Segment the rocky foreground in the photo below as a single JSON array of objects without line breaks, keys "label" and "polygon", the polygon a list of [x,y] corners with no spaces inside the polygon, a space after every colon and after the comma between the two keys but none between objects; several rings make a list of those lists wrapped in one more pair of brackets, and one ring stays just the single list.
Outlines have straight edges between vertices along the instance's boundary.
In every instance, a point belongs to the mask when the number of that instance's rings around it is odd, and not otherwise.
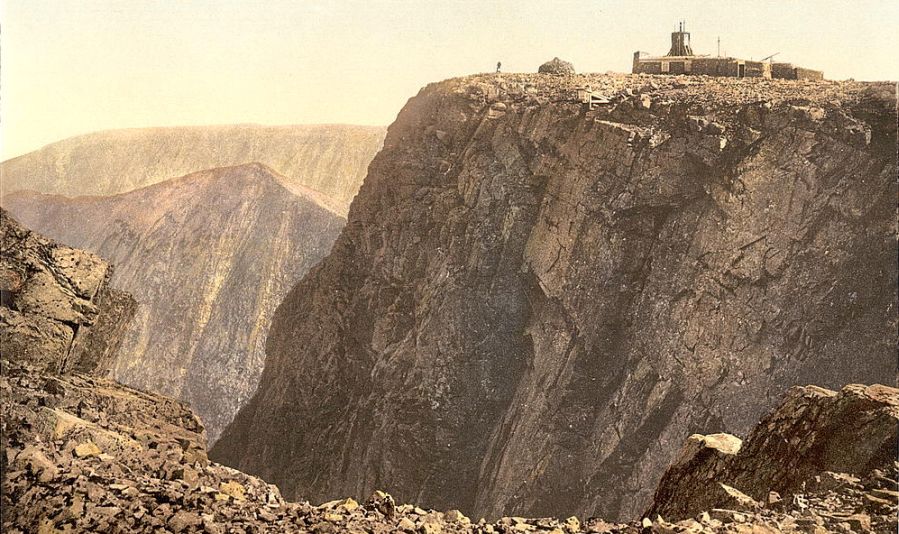
[{"label": "rocky foreground", "polygon": [[[317,505],[285,501],[275,485],[207,460],[203,426],[192,412],[177,401],[131,389],[104,378],[79,374],[56,375],[4,360],[0,388],[2,408],[3,531],[8,533],[125,532],[165,532],[248,533],[264,532],[365,533],[544,533],[732,532],[755,533],[796,532],[892,532],[896,529],[898,464],[893,461],[899,417],[899,390],[880,386],[849,386],[838,393],[813,387],[793,389],[785,403],[762,423],[744,446],[749,452],[736,451],[740,441],[732,436],[693,436],[682,452],[683,459],[669,470],[657,493],[656,509],[640,522],[609,523],[597,518],[535,518],[505,517],[493,522],[469,519],[458,511],[437,511],[396,504],[391,496],[378,492],[361,504],[350,498]],[[829,431],[852,421],[859,439],[849,444]],[[738,471],[719,458],[729,456],[756,463],[754,471]],[[739,488],[764,494],[757,501]],[[779,484],[778,475],[792,479],[790,485]],[[777,486],[783,493],[762,491]]]}]

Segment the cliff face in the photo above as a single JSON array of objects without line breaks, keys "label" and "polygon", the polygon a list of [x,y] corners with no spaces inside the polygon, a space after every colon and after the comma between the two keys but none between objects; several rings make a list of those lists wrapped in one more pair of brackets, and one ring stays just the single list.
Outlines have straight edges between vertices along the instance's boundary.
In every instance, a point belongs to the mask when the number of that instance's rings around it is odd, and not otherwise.
[{"label": "cliff face", "polygon": [[19,190],[32,190],[44,193],[68,195],[111,195],[128,191],[201,170],[258,162],[268,165],[287,177],[284,185],[290,188],[308,188],[318,193],[318,200],[343,216],[364,177],[367,166],[382,145],[385,128],[342,125],[284,126],[234,125],[227,126],[132,129],[100,132],[70,138],[0,164],[4,194]]},{"label": "cliff face", "polygon": [[[889,382],[894,378],[897,282],[895,229],[896,115],[893,85],[625,76],[554,77],[501,75],[451,80],[427,87],[401,111],[351,208],[348,223],[329,256],[292,290],[276,312],[267,344],[267,363],[258,390],[212,451],[213,457],[277,483],[287,495],[322,499],[384,487],[407,499],[488,516],[593,514],[610,518],[635,516],[649,504],[655,484],[688,433],[714,431],[745,432],[787,387],[807,382],[835,388],[849,382]],[[611,101],[590,111],[576,101],[576,88],[587,84]]]},{"label": "cliff face", "polygon": [[21,226],[4,209],[0,209],[0,243],[2,250],[0,257],[0,341],[4,358],[28,364],[49,373],[74,371],[106,373],[113,363],[116,351],[123,338],[123,333],[134,313],[135,303],[131,295],[108,287],[112,267],[95,255],[56,243]]},{"label": "cliff face", "polygon": [[114,369],[115,378],[130,385],[188,401],[201,416],[213,441],[255,389],[264,362],[264,341],[272,314],[289,289],[316,263],[327,254],[345,220],[319,205],[313,197],[294,195],[281,185],[286,179],[263,165],[252,164],[205,171],[116,196],[70,198],[21,192],[6,196],[3,203],[25,224],[59,240],[95,252],[118,266],[111,283],[132,293],[139,303],[136,316],[122,343]]}]

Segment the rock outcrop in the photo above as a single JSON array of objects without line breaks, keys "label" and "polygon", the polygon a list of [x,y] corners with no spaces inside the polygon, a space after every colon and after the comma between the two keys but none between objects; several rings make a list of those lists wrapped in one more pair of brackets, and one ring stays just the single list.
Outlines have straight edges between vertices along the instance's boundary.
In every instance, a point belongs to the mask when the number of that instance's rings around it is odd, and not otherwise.
[{"label": "rock outcrop", "polygon": [[113,267],[95,255],[54,242],[21,226],[4,209],[0,209],[0,295],[0,342],[4,358],[14,361],[26,362],[36,368],[52,373],[74,371],[103,373],[109,369],[129,321],[134,313],[135,303],[131,296],[108,286]]},{"label": "rock outcrop", "polygon": [[[875,475],[875,471],[886,469],[899,457],[899,390],[881,385],[866,386],[850,385],[837,392],[813,386],[793,388],[782,405],[763,419],[744,443],[731,435],[691,436],[675,462],[666,472],[657,489],[649,516],[659,515],[671,519],[682,519],[716,508],[728,508],[728,504],[741,499],[743,507],[757,507],[768,500],[771,491],[776,492],[779,499],[791,499],[808,491],[849,487]],[[889,500],[894,504],[899,503],[899,492]]]},{"label": "rock outcrop", "polygon": [[264,341],[274,310],[292,286],[329,251],[345,220],[318,204],[314,195],[299,196],[284,188],[285,178],[260,163],[204,171],[119,195],[107,197],[66,197],[17,192],[4,198],[4,205],[28,226],[61,241],[95,252],[117,265],[112,284],[133,294],[139,304],[136,316],[121,345],[113,377],[129,385],[187,401],[202,418],[213,441],[255,389],[264,363]]},{"label": "rock outcrop", "polygon": [[285,185],[290,188],[310,189],[318,194],[318,201],[344,216],[365,175],[367,166],[381,146],[385,132],[383,127],[342,125],[284,126],[235,125],[223,126],[132,129],[99,132],[70,138],[0,164],[3,195],[19,190],[31,190],[43,193],[69,196],[118,194],[202,170],[259,162],[268,165],[286,177]]},{"label": "rock outcrop", "polygon": [[[363,497],[378,487],[438,509],[456,507],[473,515],[597,515],[611,519],[635,517],[650,504],[655,486],[687,435],[721,430],[744,435],[790,386],[810,382],[834,389],[853,382],[890,382],[894,379],[897,286],[895,225],[896,127],[895,86],[890,84],[636,76],[552,76],[503,74],[450,80],[425,87],[400,113],[351,208],[348,223],[329,256],[290,292],[276,313],[267,343],[267,362],[258,390],[212,450],[213,458],[278,484],[286,495],[322,500],[343,496]],[[587,87],[603,97],[593,109],[577,102],[577,88]]]},{"label": "rock outcrop", "polygon": [[565,75],[575,75],[575,70],[573,64],[563,60],[555,56],[553,59],[542,64],[538,69],[538,73],[564,76]]}]

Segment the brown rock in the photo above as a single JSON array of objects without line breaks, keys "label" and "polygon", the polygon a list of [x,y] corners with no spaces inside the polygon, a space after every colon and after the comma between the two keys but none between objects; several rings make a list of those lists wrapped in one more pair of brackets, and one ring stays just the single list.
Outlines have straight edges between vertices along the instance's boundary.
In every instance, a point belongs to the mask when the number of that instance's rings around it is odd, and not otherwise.
[{"label": "brown rock", "polygon": [[753,512],[759,510],[761,507],[760,503],[738,490],[725,484],[721,483],[719,485],[727,495],[727,497],[724,502],[730,508],[740,511]]},{"label": "brown rock", "polygon": [[201,525],[203,522],[198,513],[181,510],[172,515],[166,523],[169,529],[176,533],[183,532],[189,530],[193,527]]},{"label": "brown rock", "polygon": [[369,509],[378,511],[389,518],[393,517],[396,510],[396,505],[392,496],[380,490],[376,490],[371,496],[366,503],[366,507]]},{"label": "brown rock", "polygon": [[109,288],[109,279],[112,273],[112,267],[95,255],[56,243],[25,228],[13,219],[5,209],[0,209],[0,239],[4,252],[0,261],[0,289],[3,295],[0,310],[0,342],[3,346],[3,356],[12,361],[27,363],[39,369],[54,372],[77,370],[88,372],[105,372],[110,364],[127,325],[134,311],[134,302],[129,296]]},{"label": "brown rock", "polygon": [[[702,449],[696,445],[698,438],[691,437],[679,461],[672,465],[659,484],[650,512],[678,518],[694,515],[702,510],[718,506],[733,506],[732,502],[764,497],[771,491],[786,494],[794,493],[804,487],[821,491],[840,488],[861,488],[859,477],[875,468],[892,462],[899,424],[899,390],[879,385],[850,385],[837,392],[813,386],[791,389],[782,405],[762,420],[750,436],[735,453],[722,454],[719,450]],[[727,488],[739,487],[742,498]],[[755,508],[750,504],[737,506],[743,510]]]},{"label": "brown rock", "polygon": [[102,451],[96,444],[91,441],[86,441],[88,442],[81,443],[75,446],[74,451],[75,456],[80,457],[96,456],[102,453]]},{"label": "brown rock", "polygon": [[43,483],[47,483],[56,478],[59,474],[59,470],[55,464],[40,450],[34,446],[27,446],[15,457],[15,464],[20,467],[26,467],[36,476],[39,482]]},{"label": "brown rock", "polygon": [[221,493],[237,500],[245,500],[245,489],[238,481],[231,480],[220,484],[219,488]]},{"label": "brown rock", "polygon": [[199,481],[199,475],[196,470],[188,466],[181,466],[173,471],[173,478],[184,481],[187,484],[192,487],[198,485]]},{"label": "brown rock", "polygon": [[845,519],[854,532],[871,532],[871,521],[869,516],[865,514],[855,514]]}]

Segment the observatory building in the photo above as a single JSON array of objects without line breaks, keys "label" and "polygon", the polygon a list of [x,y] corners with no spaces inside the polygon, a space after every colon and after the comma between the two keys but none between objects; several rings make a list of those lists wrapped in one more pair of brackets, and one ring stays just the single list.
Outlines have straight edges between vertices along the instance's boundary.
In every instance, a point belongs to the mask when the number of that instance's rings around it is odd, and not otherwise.
[{"label": "observatory building", "polygon": [[769,61],[774,55],[759,61],[747,60],[730,57],[699,55],[693,53],[690,43],[690,33],[685,31],[685,24],[681,22],[677,31],[671,34],[671,48],[666,56],[651,56],[645,52],[634,52],[632,73],[659,74],[686,74],[737,77],[771,78],[801,80],[823,80],[823,72],[795,66],[789,63],[774,63]]}]

